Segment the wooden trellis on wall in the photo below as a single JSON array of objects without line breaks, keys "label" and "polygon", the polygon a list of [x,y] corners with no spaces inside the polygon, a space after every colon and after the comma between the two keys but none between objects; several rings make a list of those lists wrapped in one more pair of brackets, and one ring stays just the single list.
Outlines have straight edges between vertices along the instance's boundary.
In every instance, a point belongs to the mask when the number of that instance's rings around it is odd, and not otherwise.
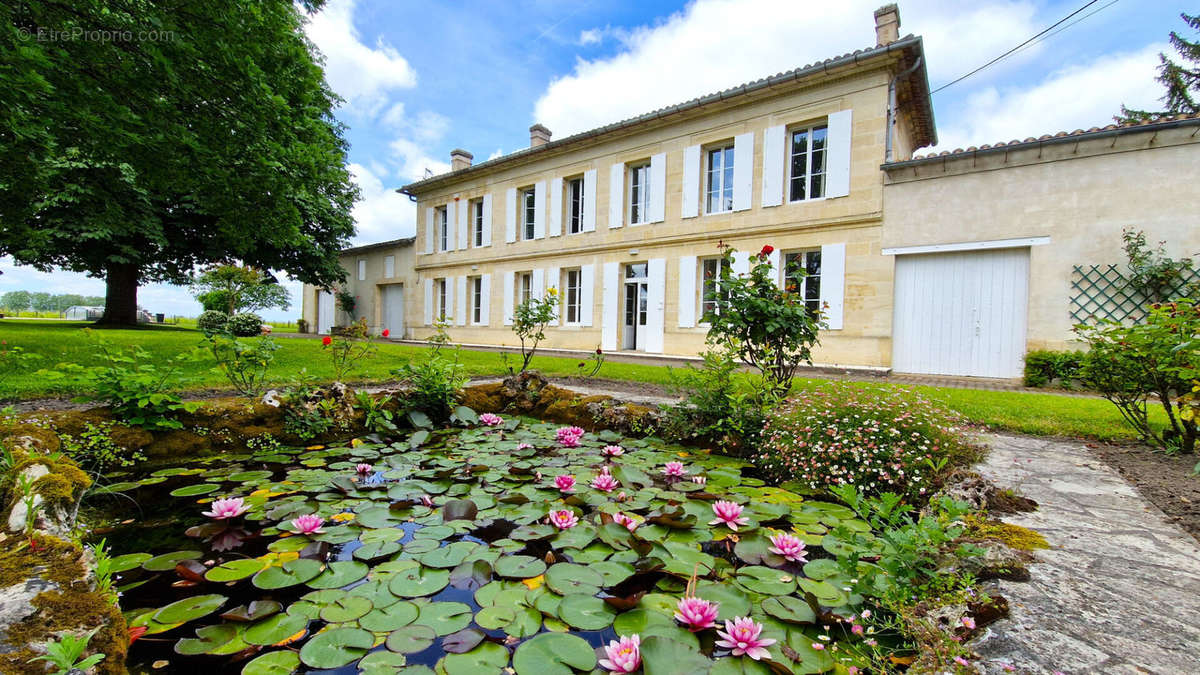
[{"label": "wooden trellis on wall", "polygon": [[[1070,315],[1075,322],[1088,323],[1103,319],[1138,322],[1144,319],[1149,299],[1133,285],[1117,265],[1074,265],[1071,282]],[[1200,284],[1200,269],[1185,270],[1173,290],[1180,294],[1190,286]]]}]

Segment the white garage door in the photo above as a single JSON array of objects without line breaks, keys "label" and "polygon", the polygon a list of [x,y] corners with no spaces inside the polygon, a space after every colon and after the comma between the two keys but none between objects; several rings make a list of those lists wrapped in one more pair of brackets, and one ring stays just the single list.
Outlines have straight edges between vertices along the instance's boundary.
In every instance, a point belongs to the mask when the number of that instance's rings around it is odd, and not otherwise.
[{"label": "white garage door", "polygon": [[403,338],[405,333],[404,316],[404,297],[402,284],[394,284],[381,287],[381,300],[382,304],[381,329],[389,329],[391,338]]},{"label": "white garage door", "polygon": [[318,295],[318,307],[317,330],[318,334],[328,334],[334,322],[334,311],[335,307],[333,293],[321,291]]},{"label": "white garage door", "polygon": [[1029,248],[995,250],[897,256],[896,263],[893,347],[893,370],[899,372],[1010,378],[1021,377],[1024,356],[1029,269]]}]

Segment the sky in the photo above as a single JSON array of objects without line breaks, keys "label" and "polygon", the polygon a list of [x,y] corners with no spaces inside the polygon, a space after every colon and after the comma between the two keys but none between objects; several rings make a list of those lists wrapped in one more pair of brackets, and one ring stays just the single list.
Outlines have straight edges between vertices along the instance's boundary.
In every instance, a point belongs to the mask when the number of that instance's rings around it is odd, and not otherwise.
[{"label": "sky", "polygon": [[[348,128],[350,170],[363,195],[353,211],[357,229],[354,245],[414,235],[416,206],[394,190],[426,174],[448,171],[450,149],[465,148],[479,161],[527,147],[529,125],[540,121],[558,138],[875,44],[873,10],[885,0],[843,0],[823,3],[788,0],[694,0],[685,3],[648,0],[526,0],[490,1],[330,0],[324,10],[310,17],[305,31],[324,56],[327,81],[344,100],[336,115]],[[1186,30],[1179,13],[1196,11],[1185,2],[1162,0],[1098,0],[1058,29],[999,63],[933,95],[939,145],[918,152],[964,147],[1109,124],[1121,106],[1157,110],[1163,89],[1154,79],[1160,51],[1175,55],[1166,43],[1169,30]],[[923,36],[930,83],[935,90],[1027,40],[1089,1],[1041,2],[1030,0],[900,0],[901,33]],[[71,273],[43,274],[0,258],[0,293],[17,289],[103,295],[103,281]],[[193,316],[201,310],[185,288],[154,284],[140,289],[139,304],[153,312]],[[293,319],[300,314],[299,284],[287,282],[294,295],[291,309],[263,312],[268,320]]]}]

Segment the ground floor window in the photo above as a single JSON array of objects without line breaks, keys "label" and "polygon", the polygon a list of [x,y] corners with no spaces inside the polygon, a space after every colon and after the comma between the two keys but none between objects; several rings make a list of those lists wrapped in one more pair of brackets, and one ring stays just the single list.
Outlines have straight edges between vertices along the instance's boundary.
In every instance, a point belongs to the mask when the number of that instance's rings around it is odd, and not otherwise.
[{"label": "ground floor window", "polygon": [[470,279],[471,291],[471,319],[474,324],[482,324],[482,310],[483,304],[486,300],[483,296],[483,288],[482,277],[477,276]]},{"label": "ground floor window", "polygon": [[581,271],[578,269],[571,269],[566,271],[565,298],[565,310],[566,322],[569,324],[575,324],[580,322],[581,318],[581,302],[582,298],[581,289]]},{"label": "ground floor window", "polygon": [[517,283],[517,306],[525,304],[532,296],[532,272],[524,272],[518,274]]},{"label": "ground floor window", "polygon": [[729,269],[729,263],[723,257],[713,257],[701,259],[701,273],[702,277],[701,292],[701,317],[703,322],[703,317],[718,312],[720,296],[718,291],[720,283],[721,269]]},{"label": "ground floor window", "polygon": [[818,317],[821,310],[820,292],[821,276],[821,253],[819,249],[809,251],[798,251],[786,253],[784,257],[784,273],[786,290],[798,293],[803,297],[806,308],[811,316]]},{"label": "ground floor window", "polygon": [[448,297],[447,280],[443,278],[435,280],[436,302],[436,318],[440,321],[445,321],[447,317],[447,303]]}]

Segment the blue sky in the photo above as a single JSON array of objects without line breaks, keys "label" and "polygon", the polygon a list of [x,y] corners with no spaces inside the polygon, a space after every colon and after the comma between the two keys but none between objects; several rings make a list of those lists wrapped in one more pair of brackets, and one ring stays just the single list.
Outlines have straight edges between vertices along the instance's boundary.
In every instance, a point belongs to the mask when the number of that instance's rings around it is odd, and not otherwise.
[{"label": "blue sky", "polygon": [[[686,3],[643,1],[554,2],[549,0],[414,2],[394,0],[330,0],[324,11],[312,17],[306,31],[325,56],[328,82],[346,101],[337,114],[348,127],[350,167],[364,194],[354,213],[358,228],[355,244],[413,235],[416,209],[394,189],[431,171],[447,170],[450,150],[462,146],[480,160],[528,146],[528,125],[540,121],[559,137],[874,44],[873,11],[883,0],[848,0],[820,3],[791,0],[696,0]],[[941,150],[1109,124],[1121,104],[1154,108],[1163,90],[1153,79],[1158,52],[1166,50],[1167,31],[1185,29],[1178,13],[1197,11],[1182,2],[1159,0],[1099,0],[1074,18],[1082,20],[933,97]],[[935,89],[1020,43],[1086,3],[1017,0],[901,0],[901,33],[923,35],[931,83]],[[45,275],[0,259],[0,292],[17,289],[104,294],[102,281],[64,273]],[[142,288],[140,303],[152,311],[194,316],[200,309],[183,288],[158,285]],[[300,313],[298,292],[292,309],[267,313],[268,318],[294,318]]]}]

